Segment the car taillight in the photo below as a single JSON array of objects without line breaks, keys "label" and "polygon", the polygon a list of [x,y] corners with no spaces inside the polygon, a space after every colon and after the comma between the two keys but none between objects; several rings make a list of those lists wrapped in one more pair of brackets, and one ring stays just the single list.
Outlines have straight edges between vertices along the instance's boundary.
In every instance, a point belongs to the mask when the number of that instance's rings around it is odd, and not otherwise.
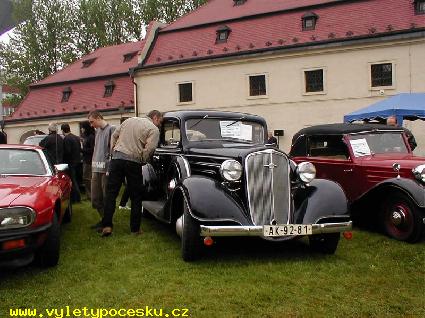
[{"label": "car taillight", "polygon": [[204,244],[207,246],[212,246],[214,242],[212,238],[208,236],[204,238]]}]

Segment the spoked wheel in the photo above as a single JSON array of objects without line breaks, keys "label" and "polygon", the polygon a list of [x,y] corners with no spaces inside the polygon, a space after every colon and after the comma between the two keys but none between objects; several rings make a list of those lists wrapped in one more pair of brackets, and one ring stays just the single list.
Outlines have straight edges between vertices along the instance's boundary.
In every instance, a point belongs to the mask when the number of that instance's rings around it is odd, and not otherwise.
[{"label": "spoked wheel", "polygon": [[72,219],[72,214],[73,212],[72,207],[72,203],[70,199],[69,198],[68,206],[63,217],[63,223],[70,223]]},{"label": "spoked wheel", "polygon": [[314,235],[309,236],[310,247],[315,251],[318,252],[325,254],[334,254],[337,248],[340,238],[340,233],[330,233],[326,234],[322,234]]},{"label": "spoked wheel", "polygon": [[201,247],[200,227],[198,223],[190,214],[188,210],[187,204],[183,199],[183,213],[181,219],[182,224],[181,247],[181,251],[183,260],[188,262],[196,260],[200,257]]},{"label": "spoked wheel", "polygon": [[387,235],[397,240],[411,242],[416,242],[421,238],[422,227],[419,209],[408,196],[402,193],[396,193],[391,195],[382,205],[381,210],[381,216],[380,218],[383,229]]}]

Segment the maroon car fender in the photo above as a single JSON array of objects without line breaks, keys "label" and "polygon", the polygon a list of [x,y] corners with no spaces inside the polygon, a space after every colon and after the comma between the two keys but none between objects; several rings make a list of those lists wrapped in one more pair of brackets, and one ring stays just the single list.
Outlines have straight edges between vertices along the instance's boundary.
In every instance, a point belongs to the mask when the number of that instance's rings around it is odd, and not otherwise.
[{"label": "maroon car fender", "polygon": [[391,178],[393,179],[388,179],[382,182],[377,184],[366,193],[359,199],[361,199],[367,196],[373,196],[373,194],[380,191],[384,191],[392,188],[393,189],[403,192],[407,195],[420,207],[425,207],[425,190],[424,186],[413,180],[404,178]]},{"label": "maroon car fender", "polygon": [[296,190],[294,197],[295,219],[295,223],[300,224],[310,224],[331,222],[336,221],[340,222],[349,220],[348,203],[344,191],[337,183],[330,180],[320,179],[314,179],[307,187]]},{"label": "maroon car fender", "polygon": [[179,186],[189,207],[189,211],[193,217],[201,222],[205,222],[236,223],[242,225],[251,225],[251,221],[248,219],[247,214],[242,206],[237,202],[223,185],[215,180],[207,177],[197,176],[185,178]]}]

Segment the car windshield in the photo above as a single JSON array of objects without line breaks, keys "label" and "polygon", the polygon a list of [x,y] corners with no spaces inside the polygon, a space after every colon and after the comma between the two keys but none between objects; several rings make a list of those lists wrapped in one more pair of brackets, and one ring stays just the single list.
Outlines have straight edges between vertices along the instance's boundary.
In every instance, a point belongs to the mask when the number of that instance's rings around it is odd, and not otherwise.
[{"label": "car windshield", "polygon": [[382,133],[373,133],[354,135],[349,136],[350,143],[355,157],[365,156],[370,155],[378,154],[399,153],[409,153],[408,149],[404,141],[402,133],[398,132],[384,132]]},{"label": "car windshield", "polygon": [[205,118],[200,118],[190,119],[186,121],[186,133],[187,137],[190,142],[209,141],[230,141],[248,143],[263,144],[265,141],[265,128],[260,123],[235,119],[213,118]]},{"label": "car windshield", "polygon": [[43,135],[36,135],[38,136],[33,136],[26,138],[23,144],[28,145],[39,145],[39,143],[47,136]]},{"label": "car windshield", "polygon": [[38,152],[34,150],[20,149],[6,149],[2,148],[4,149],[0,149],[0,174],[13,175],[46,175],[46,170],[45,165],[43,161]]}]

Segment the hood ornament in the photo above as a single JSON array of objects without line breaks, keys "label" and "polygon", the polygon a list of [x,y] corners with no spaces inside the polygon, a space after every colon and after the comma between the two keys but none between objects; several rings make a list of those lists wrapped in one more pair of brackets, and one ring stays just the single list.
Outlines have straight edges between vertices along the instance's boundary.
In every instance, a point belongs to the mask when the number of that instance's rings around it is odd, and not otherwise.
[{"label": "hood ornament", "polygon": [[392,167],[393,169],[397,174],[397,178],[400,178],[400,176],[399,172],[401,167],[399,163],[393,163]]}]

